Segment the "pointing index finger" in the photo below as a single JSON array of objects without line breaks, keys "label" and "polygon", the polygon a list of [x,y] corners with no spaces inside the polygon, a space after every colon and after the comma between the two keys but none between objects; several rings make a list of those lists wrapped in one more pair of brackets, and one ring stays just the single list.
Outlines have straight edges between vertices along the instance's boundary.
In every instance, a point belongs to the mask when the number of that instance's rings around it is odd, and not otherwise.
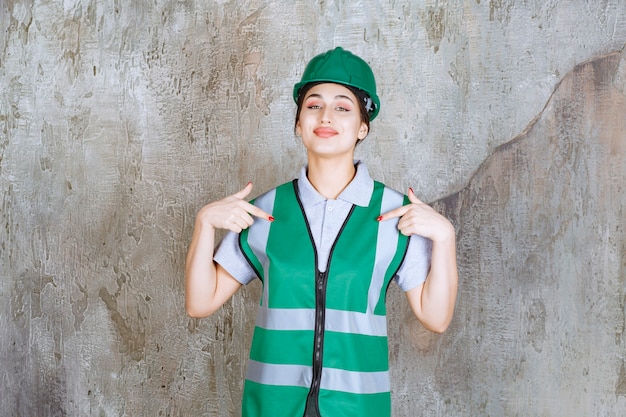
[{"label": "pointing index finger", "polygon": [[274,221],[274,217],[271,215],[267,213],[260,208],[250,203],[245,203],[247,204],[246,209],[247,212],[252,215],[259,218],[272,222]]},{"label": "pointing index finger", "polygon": [[388,220],[394,218],[398,218],[402,216],[409,210],[409,206],[407,205],[406,205],[389,211],[381,215],[377,218],[377,221],[383,221]]}]

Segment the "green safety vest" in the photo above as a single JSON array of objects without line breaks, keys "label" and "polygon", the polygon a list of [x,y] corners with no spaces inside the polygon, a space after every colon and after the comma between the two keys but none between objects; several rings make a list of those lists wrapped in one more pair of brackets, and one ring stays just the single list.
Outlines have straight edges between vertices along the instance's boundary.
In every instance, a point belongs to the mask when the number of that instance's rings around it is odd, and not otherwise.
[{"label": "green safety vest", "polygon": [[397,230],[397,219],[381,222],[376,221],[380,214],[408,203],[405,196],[376,182],[368,207],[353,206],[332,247],[326,271],[318,271],[316,249],[294,180],[258,197],[253,203],[275,217],[275,222],[258,221],[240,234],[239,241],[242,252],[263,283],[263,290],[253,338],[244,389],[242,408],[244,417],[307,417],[390,416],[391,411],[385,295],[389,284],[403,262],[409,239]]}]

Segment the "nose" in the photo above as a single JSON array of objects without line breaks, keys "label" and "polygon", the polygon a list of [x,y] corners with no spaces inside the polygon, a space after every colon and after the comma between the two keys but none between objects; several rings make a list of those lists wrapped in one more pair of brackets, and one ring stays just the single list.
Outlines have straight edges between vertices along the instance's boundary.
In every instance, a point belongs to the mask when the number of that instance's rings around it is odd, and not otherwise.
[{"label": "nose", "polygon": [[328,107],[325,107],[323,112],[321,116],[321,123],[324,124],[329,124],[331,123],[330,110]]}]

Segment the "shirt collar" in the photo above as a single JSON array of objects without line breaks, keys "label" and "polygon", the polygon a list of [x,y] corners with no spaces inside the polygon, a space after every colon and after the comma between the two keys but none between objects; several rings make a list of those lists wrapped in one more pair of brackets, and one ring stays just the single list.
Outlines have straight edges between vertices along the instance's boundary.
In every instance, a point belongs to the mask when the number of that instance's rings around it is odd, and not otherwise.
[{"label": "shirt collar", "polygon": [[[364,207],[369,205],[374,186],[374,181],[370,176],[365,164],[360,161],[355,161],[356,170],[356,174],[353,179],[337,198],[339,200],[343,200],[349,203]],[[308,166],[304,165],[300,171],[298,182],[299,196],[304,207],[308,207],[326,201],[326,198],[319,194],[308,179],[306,174]]]}]

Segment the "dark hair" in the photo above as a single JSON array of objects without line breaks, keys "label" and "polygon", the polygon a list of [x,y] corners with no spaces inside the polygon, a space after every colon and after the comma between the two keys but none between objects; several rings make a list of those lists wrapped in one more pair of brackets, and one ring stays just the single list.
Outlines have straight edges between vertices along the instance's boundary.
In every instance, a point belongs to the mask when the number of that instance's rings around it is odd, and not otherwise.
[{"label": "dark hair", "polygon": [[[368,135],[370,131],[370,114],[367,109],[367,102],[369,98],[368,94],[362,90],[354,87],[343,84],[339,84],[349,89],[356,97],[358,102],[360,113],[361,122],[365,123],[368,129]],[[300,89],[296,103],[297,103],[297,108],[295,117],[294,130],[296,129],[299,118],[306,93],[313,87],[318,84],[329,83],[325,81],[319,82],[312,82],[305,85]],[[360,139],[357,144],[362,140]]]}]

